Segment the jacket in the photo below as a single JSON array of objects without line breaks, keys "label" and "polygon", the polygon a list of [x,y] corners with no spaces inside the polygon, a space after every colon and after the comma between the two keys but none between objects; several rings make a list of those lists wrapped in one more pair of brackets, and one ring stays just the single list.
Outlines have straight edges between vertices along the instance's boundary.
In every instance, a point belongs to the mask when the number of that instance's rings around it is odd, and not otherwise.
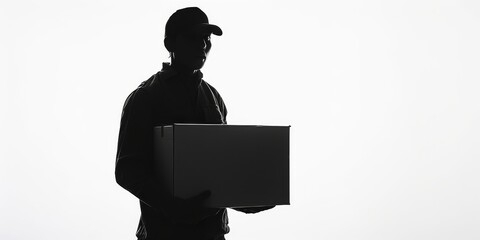
[{"label": "jacket", "polygon": [[123,108],[120,127],[115,169],[115,175],[117,183],[134,195],[140,200],[141,215],[136,235],[140,239],[185,239],[189,238],[202,239],[211,239],[229,233],[227,210],[222,208],[215,214],[195,224],[180,224],[172,222],[172,206],[171,197],[160,189],[154,179],[153,172],[153,127],[178,123],[226,124],[227,109],[219,93],[213,87],[203,80],[202,72],[198,71],[193,78],[187,78],[178,73],[168,64],[164,63],[162,70],[140,84],[127,98]]}]

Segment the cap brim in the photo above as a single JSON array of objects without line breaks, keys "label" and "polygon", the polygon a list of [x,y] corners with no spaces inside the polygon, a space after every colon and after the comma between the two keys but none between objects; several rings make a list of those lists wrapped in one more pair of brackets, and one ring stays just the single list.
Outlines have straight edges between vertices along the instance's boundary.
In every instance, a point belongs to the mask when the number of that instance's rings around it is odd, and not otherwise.
[{"label": "cap brim", "polygon": [[224,33],[223,32],[220,27],[219,27],[216,25],[206,23],[202,23],[194,26],[192,30],[197,33],[210,33],[215,35],[220,36]]}]

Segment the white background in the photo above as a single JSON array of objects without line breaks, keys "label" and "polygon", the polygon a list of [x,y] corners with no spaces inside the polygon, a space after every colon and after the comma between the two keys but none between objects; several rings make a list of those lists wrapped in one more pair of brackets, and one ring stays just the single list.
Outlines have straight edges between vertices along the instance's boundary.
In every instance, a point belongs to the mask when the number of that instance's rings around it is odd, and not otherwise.
[{"label": "white background", "polygon": [[0,239],[74,239],[133,239],[140,212],[137,199],[116,184],[114,178],[115,153],[121,111],[125,98],[141,82],[159,70],[163,61],[168,61],[168,54],[163,45],[164,23],[176,9],[194,5],[201,7],[209,16],[211,22],[223,27],[224,36],[212,36],[213,48],[203,71],[206,80],[220,91],[229,109],[229,124],[291,125],[291,204],[252,216],[230,211],[230,240],[255,239],[306,239],[351,240],[364,239],[480,239],[480,82],[480,2],[472,0],[418,0],[384,1],[377,0],[297,1],[133,1],[94,0],[82,1],[1,1],[0,5],[0,142]]}]

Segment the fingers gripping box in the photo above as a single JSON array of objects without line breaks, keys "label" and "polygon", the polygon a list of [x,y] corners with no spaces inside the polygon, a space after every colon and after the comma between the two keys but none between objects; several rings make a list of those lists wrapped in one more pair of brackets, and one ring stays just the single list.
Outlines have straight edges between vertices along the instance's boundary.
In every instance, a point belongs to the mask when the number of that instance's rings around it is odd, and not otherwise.
[{"label": "fingers gripping box", "polygon": [[211,194],[204,204],[208,207],[245,207],[289,204],[289,126],[266,126],[199,124],[176,124],[167,126],[154,127],[154,151],[155,173],[159,182],[159,187],[163,187],[175,197],[188,199],[208,190]]}]

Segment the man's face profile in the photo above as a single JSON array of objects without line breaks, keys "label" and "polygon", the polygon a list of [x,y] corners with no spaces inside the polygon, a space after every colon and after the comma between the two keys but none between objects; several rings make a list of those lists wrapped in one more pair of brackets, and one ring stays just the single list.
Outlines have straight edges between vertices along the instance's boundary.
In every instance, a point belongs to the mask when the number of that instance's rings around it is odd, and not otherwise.
[{"label": "man's face profile", "polygon": [[181,67],[192,70],[198,70],[202,68],[205,62],[212,45],[210,39],[210,33],[199,33],[189,32],[187,33],[180,34],[175,37],[175,50],[173,51],[172,60],[176,66],[181,65]]}]

